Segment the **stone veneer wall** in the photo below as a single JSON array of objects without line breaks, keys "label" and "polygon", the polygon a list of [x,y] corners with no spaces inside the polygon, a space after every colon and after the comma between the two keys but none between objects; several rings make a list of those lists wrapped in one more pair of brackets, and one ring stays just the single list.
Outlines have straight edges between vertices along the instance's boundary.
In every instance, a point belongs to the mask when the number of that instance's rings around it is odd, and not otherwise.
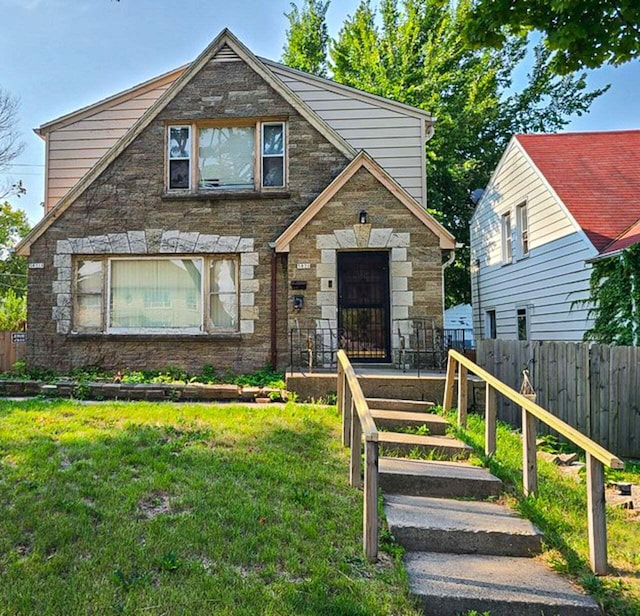
[{"label": "stone veneer wall", "polygon": [[[261,367],[270,360],[271,243],[277,238],[348,163],[347,159],[243,62],[209,63],[137,138],[49,228],[31,247],[30,262],[42,263],[42,269],[29,269],[27,361],[30,367],[62,371],[81,366],[98,365],[111,369],[130,368],[161,368],[175,364],[196,371],[208,363],[221,370],[250,371]],[[71,254],[122,254],[128,243],[130,254],[163,254],[163,236],[165,249],[186,250],[193,242],[210,241],[216,236],[254,242],[244,253],[235,248],[253,274],[243,282],[243,292],[254,293],[252,309],[258,319],[251,319],[245,309],[244,332],[198,336],[121,335],[117,336],[63,333],[70,328],[69,283]],[[263,194],[168,195],[164,194],[166,124],[172,122],[243,118],[288,117],[288,166],[289,184],[286,191]],[[288,320],[286,258],[279,258],[277,274],[278,342],[281,368],[289,360],[286,348]]]},{"label": "stone veneer wall", "polygon": [[[305,296],[305,306],[297,312],[290,311],[289,328],[337,327],[337,290],[336,252],[350,250],[387,250],[390,255],[391,318],[405,335],[409,333],[410,323],[402,319],[425,318],[433,319],[437,328],[441,327],[443,318],[442,273],[442,259],[438,237],[421,222],[392,194],[362,167],[318,213],[290,244],[289,261],[289,276],[291,280],[306,281],[306,291],[290,291],[290,295],[301,294]],[[359,211],[367,210],[368,221],[366,225],[357,224]],[[311,269],[297,269],[297,263],[311,263]],[[394,330],[394,344],[398,333]]]}]

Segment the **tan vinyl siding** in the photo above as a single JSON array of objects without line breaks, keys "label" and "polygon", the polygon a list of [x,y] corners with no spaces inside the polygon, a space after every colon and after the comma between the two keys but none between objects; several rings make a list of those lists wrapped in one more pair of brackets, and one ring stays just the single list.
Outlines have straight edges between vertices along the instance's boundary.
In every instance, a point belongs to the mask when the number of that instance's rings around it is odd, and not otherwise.
[{"label": "tan vinyl siding", "polygon": [[[597,253],[570,217],[516,143],[512,143],[478,207],[471,222],[471,250],[474,335],[485,338],[485,310],[496,310],[497,338],[517,339],[517,309],[526,307],[529,312],[530,337],[534,340],[556,340],[579,341],[590,324],[587,306],[578,303],[588,297],[590,266],[584,262]],[[501,216],[510,210],[513,223],[513,263],[504,265],[501,260]],[[527,205],[529,240],[529,256],[520,256],[519,231],[516,227],[516,208],[525,201]],[[479,275],[475,264],[479,261]]]},{"label": "tan vinyl siding", "polygon": [[47,212],[51,210],[98,160],[114,145],[172,83],[164,80],[161,85],[106,108],[98,108],[94,114],[50,131],[47,135],[48,142],[47,173],[45,192],[45,206]]},{"label": "tan vinyl siding", "polygon": [[423,198],[426,192],[424,148],[422,134],[423,118],[415,116],[364,100],[346,90],[342,93],[322,88],[321,84],[310,83],[289,70],[270,64],[269,68],[315,112],[357,150],[365,150],[410,194],[420,203],[425,204]]}]

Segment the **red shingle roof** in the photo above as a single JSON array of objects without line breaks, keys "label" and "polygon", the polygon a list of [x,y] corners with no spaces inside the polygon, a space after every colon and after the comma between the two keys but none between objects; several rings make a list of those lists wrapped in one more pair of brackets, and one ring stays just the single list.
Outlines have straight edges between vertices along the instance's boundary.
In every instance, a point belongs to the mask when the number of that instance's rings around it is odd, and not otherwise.
[{"label": "red shingle roof", "polygon": [[640,130],[527,135],[517,135],[516,138],[555,191],[599,252],[608,252],[626,247],[640,240]]}]

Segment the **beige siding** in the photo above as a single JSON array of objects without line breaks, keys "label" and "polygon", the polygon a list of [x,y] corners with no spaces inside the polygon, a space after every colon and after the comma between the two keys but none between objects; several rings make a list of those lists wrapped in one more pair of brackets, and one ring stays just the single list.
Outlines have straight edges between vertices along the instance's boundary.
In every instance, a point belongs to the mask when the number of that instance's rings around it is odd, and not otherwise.
[{"label": "beige siding", "polygon": [[404,188],[420,203],[424,204],[426,192],[423,126],[425,119],[384,105],[377,105],[374,100],[366,101],[346,89],[341,93],[323,88],[321,82],[314,83],[283,67],[270,63],[269,68],[315,112],[357,150],[365,150]]},{"label": "beige siding", "polygon": [[[584,262],[597,253],[517,144],[512,143],[478,207],[471,222],[472,289],[474,312],[474,333],[478,338],[485,337],[485,311],[496,310],[497,338],[517,339],[517,309],[527,308],[531,339],[579,341],[590,324],[587,313],[589,307],[579,303],[587,298],[590,267]],[[520,253],[516,209],[518,205],[527,202],[530,254],[524,258]],[[506,212],[511,212],[512,229],[513,263],[502,264],[502,246],[501,217]]]},{"label": "beige siding", "polygon": [[47,136],[48,145],[47,162],[47,174],[45,190],[46,211],[51,210],[96,162],[108,151],[159,97],[170,85],[171,81],[163,81],[161,85],[105,108],[98,107],[93,114],[50,131]]}]

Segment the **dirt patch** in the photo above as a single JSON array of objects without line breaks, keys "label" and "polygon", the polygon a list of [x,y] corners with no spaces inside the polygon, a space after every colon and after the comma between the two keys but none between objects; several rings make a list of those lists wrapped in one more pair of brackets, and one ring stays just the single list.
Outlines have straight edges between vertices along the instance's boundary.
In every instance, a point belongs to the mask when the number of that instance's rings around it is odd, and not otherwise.
[{"label": "dirt patch", "polygon": [[160,515],[171,513],[172,509],[169,494],[162,492],[156,492],[139,503],[138,507],[143,518],[148,519],[153,519]]}]

